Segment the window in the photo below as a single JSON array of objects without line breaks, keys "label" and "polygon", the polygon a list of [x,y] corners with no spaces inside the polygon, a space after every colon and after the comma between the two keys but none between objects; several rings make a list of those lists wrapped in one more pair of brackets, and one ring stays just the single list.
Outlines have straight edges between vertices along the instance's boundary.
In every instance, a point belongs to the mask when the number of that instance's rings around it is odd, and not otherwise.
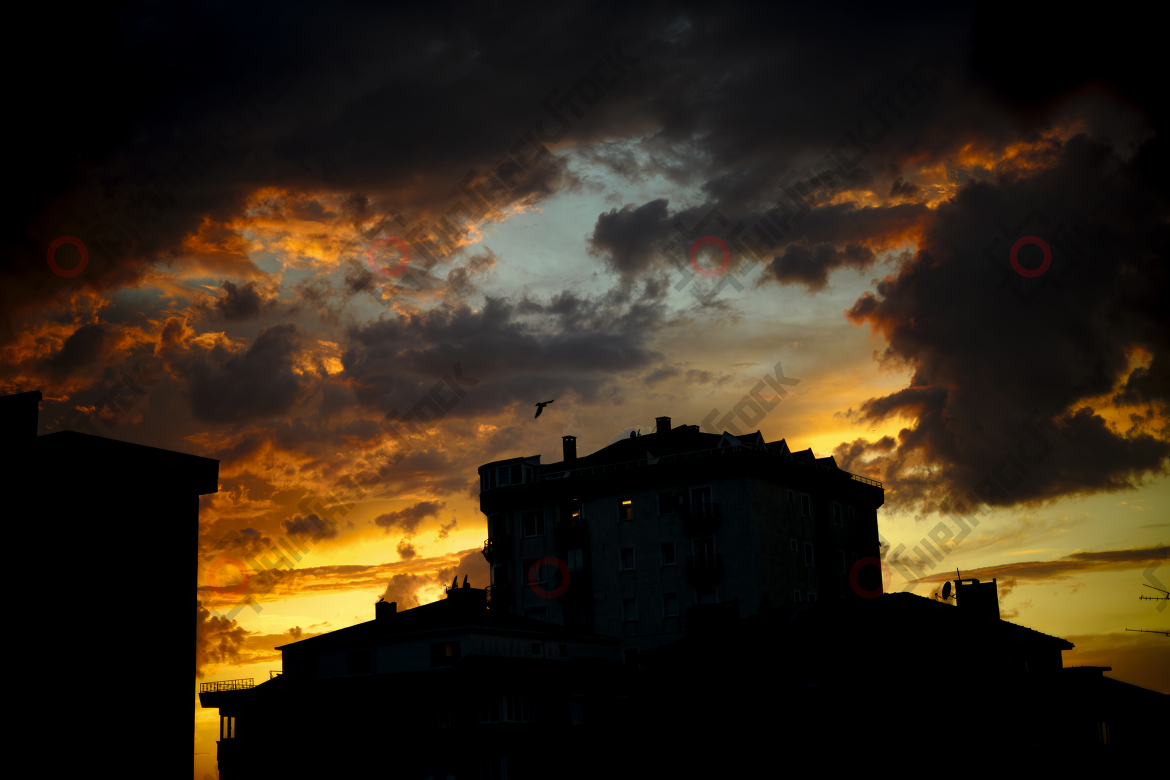
[{"label": "window", "polygon": [[508,515],[505,513],[496,513],[489,516],[489,537],[496,537],[506,535],[508,531],[507,526]]},{"label": "window", "polygon": [[709,487],[704,487],[702,488],[696,488],[691,490],[692,504],[711,504],[711,491]]},{"label": "window", "polygon": [[546,584],[546,572],[547,566],[538,566],[534,572],[533,567],[538,559],[528,559],[523,561],[523,569],[525,573],[525,581],[527,585],[542,585]]},{"label": "window", "polygon": [[807,542],[804,546],[804,558],[806,566],[815,567],[813,545]]},{"label": "window", "polygon": [[802,517],[811,517],[811,501],[810,496],[806,494],[802,494],[801,499]]},{"label": "window", "polygon": [[793,490],[788,490],[787,495],[789,504],[795,506],[795,494]]},{"label": "window", "polygon": [[583,548],[572,548],[567,551],[567,565],[570,572],[584,571],[583,552]]},{"label": "window", "polygon": [[840,504],[834,502],[832,505],[832,523],[835,525],[841,525],[842,521],[842,509]]},{"label": "window", "polygon": [[528,705],[525,697],[513,694],[507,694],[500,696],[490,697],[483,700],[480,713],[480,722],[484,723],[507,722],[527,722],[529,718]]},{"label": "window", "polygon": [[526,618],[543,621],[547,621],[547,607],[539,607],[537,608],[530,608],[525,610],[524,614]]},{"label": "window", "polygon": [[669,514],[673,512],[672,493],[667,492],[658,494],[658,501],[659,507],[658,511],[660,516]]},{"label": "window", "polygon": [[801,595],[799,590],[793,590],[793,602],[801,602]]},{"label": "window", "polygon": [[632,499],[625,499],[620,502],[619,511],[619,520],[624,521],[632,520]]},{"label": "window", "polygon": [[348,667],[347,674],[352,675],[369,674],[371,671],[371,658],[370,651],[366,649],[351,650],[348,655]]},{"label": "window", "polygon": [[841,550],[837,551],[838,558],[837,569],[839,574],[843,574],[847,572],[846,556],[845,552]]},{"label": "window", "polygon": [[531,655],[539,657],[543,655],[542,648],[542,643],[538,642],[533,642],[530,649]]},{"label": "window", "polygon": [[816,602],[816,593],[811,591],[807,593],[807,602]]},{"label": "window", "polygon": [[497,488],[497,476],[496,469],[489,469],[487,475],[489,482],[488,489]]},{"label": "window", "polygon": [[790,539],[790,551],[794,553],[798,552],[798,543],[796,539]]},{"label": "window", "polygon": [[492,568],[492,584],[508,584],[512,582],[511,569],[511,561],[494,564]]},{"label": "window", "polygon": [[637,668],[638,648],[625,648],[623,652],[623,657],[626,665],[632,668]]},{"label": "window", "polygon": [[847,508],[847,516],[849,520],[855,520],[855,509],[852,505]]},{"label": "window", "polygon": [[569,652],[567,644],[559,644],[558,647],[559,657],[563,659],[569,657]]},{"label": "window", "polygon": [[624,622],[636,622],[638,618],[637,613],[637,607],[636,598],[626,598],[622,600],[622,617]]},{"label": "window", "polygon": [[431,662],[431,666],[447,666],[452,665],[458,661],[460,657],[460,643],[456,641],[431,643],[430,648]]},{"label": "window", "polygon": [[701,605],[715,605],[719,603],[718,598],[718,592],[716,588],[708,591],[698,592],[698,603]]},{"label": "window", "polygon": [[521,514],[522,520],[523,532],[525,537],[538,536],[544,535],[545,532],[544,525],[543,511],[525,512]]},{"label": "window", "polygon": [[702,537],[694,539],[693,544],[694,555],[696,559],[696,565],[705,565],[709,567],[714,565],[715,555],[714,541],[713,537]]},{"label": "window", "polygon": [[635,569],[635,555],[633,547],[628,547],[624,548],[620,548],[620,568],[622,571],[626,571]]},{"label": "window", "polygon": [[664,593],[663,597],[664,617],[677,617],[679,613],[678,610],[678,599],[676,593]]},{"label": "window", "polygon": [[675,550],[675,544],[673,541],[661,542],[661,561],[663,566],[676,565]]},{"label": "window", "polygon": [[499,475],[499,486],[506,486],[510,484],[509,475],[510,477],[510,472],[507,467],[503,467],[498,469]]},{"label": "window", "polygon": [[570,707],[570,713],[571,725],[578,726],[585,724],[584,709],[584,701],[580,699],[572,699]]},{"label": "window", "polygon": [[509,466],[511,477],[511,484],[515,485],[517,484],[521,484],[522,480],[522,469],[520,464]]}]

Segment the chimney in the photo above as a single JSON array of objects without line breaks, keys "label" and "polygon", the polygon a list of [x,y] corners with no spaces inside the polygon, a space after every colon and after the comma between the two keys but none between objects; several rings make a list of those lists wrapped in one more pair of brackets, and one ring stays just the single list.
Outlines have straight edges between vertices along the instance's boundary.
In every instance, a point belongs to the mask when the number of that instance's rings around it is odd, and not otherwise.
[{"label": "chimney", "polygon": [[576,436],[567,435],[562,437],[563,443],[563,447],[564,461],[568,462],[576,459]]},{"label": "chimney", "polygon": [[31,391],[22,393],[0,397],[0,442],[26,444],[37,438],[39,403],[42,399],[41,391]]},{"label": "chimney", "polygon": [[671,418],[667,416],[656,417],[656,433],[661,434],[669,433],[671,429]]},{"label": "chimney", "polygon": [[383,600],[376,603],[376,620],[381,621],[387,620],[391,618],[396,614],[397,606],[397,602],[387,602]]}]

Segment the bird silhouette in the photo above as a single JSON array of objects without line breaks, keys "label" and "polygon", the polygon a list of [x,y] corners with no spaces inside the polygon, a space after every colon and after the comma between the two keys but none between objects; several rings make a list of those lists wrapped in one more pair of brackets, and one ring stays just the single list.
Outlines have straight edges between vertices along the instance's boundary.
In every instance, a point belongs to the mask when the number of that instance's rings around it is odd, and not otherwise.
[{"label": "bird silhouette", "polygon": [[540,416],[543,411],[544,407],[554,402],[556,400],[554,399],[547,402],[540,402],[536,404],[537,410],[534,419]]}]

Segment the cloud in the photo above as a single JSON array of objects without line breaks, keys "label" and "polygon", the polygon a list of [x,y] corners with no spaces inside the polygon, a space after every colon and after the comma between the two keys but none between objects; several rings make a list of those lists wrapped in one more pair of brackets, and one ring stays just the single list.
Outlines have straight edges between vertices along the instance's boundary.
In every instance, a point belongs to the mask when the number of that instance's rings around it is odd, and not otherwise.
[{"label": "cloud", "polygon": [[446,502],[428,501],[421,501],[401,510],[394,511],[377,516],[374,520],[375,525],[384,528],[387,534],[396,528],[400,529],[409,536],[416,534],[425,518],[430,517],[438,517],[439,511],[444,507]]},{"label": "cloud", "polygon": [[[973,577],[982,580],[998,579],[1001,583],[1001,596],[1005,596],[1015,588],[1018,582],[1043,582],[1069,579],[1080,574],[1108,571],[1122,571],[1145,568],[1150,562],[1167,559],[1170,548],[1162,547],[1142,547],[1119,550],[1093,551],[1078,552],[1050,561],[1017,562],[964,571],[964,577]],[[924,583],[943,582],[954,578],[949,573],[943,572],[925,577],[917,581]]]},{"label": "cloud", "polygon": [[396,550],[399,556],[403,560],[409,560],[417,556],[417,552],[413,544],[412,544],[404,537],[397,545]]},{"label": "cloud", "polygon": [[203,602],[197,600],[196,643],[196,658],[195,663],[196,679],[204,677],[204,667],[213,663],[235,663],[239,661],[247,633],[235,620],[228,621],[224,618],[210,616],[210,610],[205,608]]},{"label": "cloud", "polygon": [[225,294],[214,302],[214,307],[225,320],[231,322],[244,321],[257,318],[264,307],[269,301],[259,290],[255,281],[249,281],[241,285],[237,285],[230,281],[224,280],[221,284]]}]

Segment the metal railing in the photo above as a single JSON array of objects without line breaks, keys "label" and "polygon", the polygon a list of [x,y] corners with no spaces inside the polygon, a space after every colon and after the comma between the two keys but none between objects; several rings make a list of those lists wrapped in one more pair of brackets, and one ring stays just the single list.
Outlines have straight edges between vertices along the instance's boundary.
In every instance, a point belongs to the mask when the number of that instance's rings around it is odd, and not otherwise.
[{"label": "metal railing", "polygon": [[274,679],[282,674],[282,671],[270,670],[269,675],[269,680]]},{"label": "metal railing", "polygon": [[570,468],[536,475],[535,481],[539,482],[570,477],[621,471],[664,463],[708,457],[719,457],[752,454],[758,454],[778,458],[811,468],[815,468],[828,472],[838,472],[860,482],[878,487],[884,487],[880,481],[815,462],[811,463],[765,446],[740,445],[736,447],[721,447],[649,458],[645,458],[585,468]]},{"label": "metal railing", "polygon": [[202,683],[200,685],[200,693],[250,689],[255,687],[254,678],[242,678],[232,680]]},{"label": "metal railing", "polygon": [[490,562],[495,558],[510,557],[512,544],[511,535],[499,535],[485,540],[482,553],[486,559]]}]

